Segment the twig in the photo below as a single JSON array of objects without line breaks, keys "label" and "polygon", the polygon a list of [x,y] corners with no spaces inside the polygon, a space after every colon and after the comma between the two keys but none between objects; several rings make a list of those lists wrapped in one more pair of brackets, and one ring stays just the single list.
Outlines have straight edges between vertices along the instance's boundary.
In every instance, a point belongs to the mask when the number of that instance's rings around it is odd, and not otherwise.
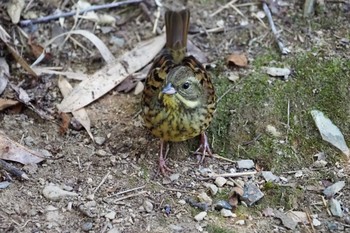
[{"label": "twig", "polygon": [[126,0],[126,1],[110,3],[111,4],[105,4],[92,6],[88,8],[81,10],[81,11],[72,11],[59,14],[51,15],[35,19],[24,20],[20,21],[20,25],[23,27],[39,23],[44,23],[49,21],[58,19],[64,17],[68,17],[76,15],[77,13],[78,12],[79,15],[90,11],[94,11],[104,9],[112,8],[121,6],[129,4],[133,4],[142,2],[144,0]]},{"label": "twig", "polygon": [[235,88],[235,85],[233,85],[230,87],[217,99],[216,104],[217,104],[221,101],[223,97],[227,95],[229,92]]},{"label": "twig", "polygon": [[225,173],[219,174],[213,173],[215,174],[210,175],[210,178],[225,177],[235,177],[248,176],[253,175],[257,173],[256,171],[248,171],[250,172],[246,172],[230,173]]},{"label": "twig", "polygon": [[29,178],[26,174],[26,173],[22,171],[10,164],[1,159],[0,160],[0,168],[4,170],[17,177],[20,177],[26,180],[29,180]]},{"label": "twig", "polygon": [[289,53],[290,51],[289,49],[285,47],[280,38],[280,36],[276,29],[270,10],[265,2],[263,4],[263,9],[266,14],[266,15],[268,18],[269,23],[274,36],[277,43],[282,54],[285,55]]},{"label": "twig", "polygon": [[327,212],[329,216],[333,216],[332,215],[329,209],[326,201],[324,197],[325,196],[320,196],[322,197],[322,201],[324,206],[325,207]]},{"label": "twig", "polygon": [[152,32],[154,34],[156,34],[158,25],[158,22],[161,14],[160,10],[160,6],[159,8],[158,6],[156,14],[156,18],[154,22],[154,26]]},{"label": "twig", "polygon": [[217,159],[223,160],[231,163],[236,163],[236,161],[223,157],[217,154],[213,154],[213,157]]},{"label": "twig", "polygon": [[124,194],[130,192],[135,191],[141,189],[142,189],[146,186],[144,185],[130,189],[119,192],[112,195],[107,198],[113,197]]},{"label": "twig", "polygon": [[233,0],[231,1],[218,9],[218,10],[211,14],[210,17],[212,17],[219,13],[223,10],[229,7],[230,7],[230,5],[236,2],[237,2],[237,0]]},{"label": "twig", "polygon": [[141,195],[146,193],[148,191],[141,191],[141,192],[129,195],[119,198],[113,201],[116,202],[121,201],[126,199]]},{"label": "twig", "polygon": [[[315,233],[316,232],[314,227],[313,222],[308,209],[306,208],[305,207],[305,212],[310,225],[312,229],[312,232]],[[307,227],[306,229],[308,229]]]},{"label": "twig", "polygon": [[99,184],[95,189],[93,192],[93,196],[101,186],[106,180],[110,173],[110,171],[107,172],[107,173],[103,178]]}]

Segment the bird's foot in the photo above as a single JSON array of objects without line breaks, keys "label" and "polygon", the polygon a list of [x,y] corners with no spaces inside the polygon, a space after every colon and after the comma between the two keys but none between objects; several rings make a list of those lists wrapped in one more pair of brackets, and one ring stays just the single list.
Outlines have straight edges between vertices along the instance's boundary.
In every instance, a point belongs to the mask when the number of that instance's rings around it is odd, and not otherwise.
[{"label": "bird's foot", "polygon": [[201,136],[201,143],[199,147],[194,153],[196,155],[201,156],[198,159],[198,163],[203,163],[206,155],[207,154],[212,157],[213,157],[213,155],[210,148],[207,138],[206,134],[204,133],[202,133]]}]

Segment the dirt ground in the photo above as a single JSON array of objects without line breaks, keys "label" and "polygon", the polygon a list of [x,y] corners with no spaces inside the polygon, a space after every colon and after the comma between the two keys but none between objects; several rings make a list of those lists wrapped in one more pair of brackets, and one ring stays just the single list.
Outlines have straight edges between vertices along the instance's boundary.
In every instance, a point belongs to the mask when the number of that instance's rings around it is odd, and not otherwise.
[{"label": "dirt ground", "polygon": [[[183,154],[172,152],[168,163],[174,170],[171,179],[160,176],[157,166],[159,143],[142,125],[139,115],[141,96],[130,93],[120,93],[115,89],[87,107],[92,126],[92,133],[101,143],[92,142],[85,130],[70,126],[65,135],[60,133],[61,118],[55,106],[63,100],[57,85],[58,76],[53,75],[42,75],[38,80],[27,78],[25,73],[6,53],[2,52],[10,64],[11,81],[17,84],[24,79],[22,87],[28,92],[38,107],[49,110],[55,120],[43,120],[36,113],[25,107],[19,112],[14,113],[9,110],[0,112],[0,130],[13,140],[33,149],[45,149],[53,156],[38,165],[27,165],[23,167],[30,179],[26,181],[14,179],[9,187],[0,190],[0,232],[9,232],[194,232],[325,232],[350,231],[348,212],[350,207],[349,188],[347,181],[342,198],[342,205],[345,216],[341,218],[330,217],[321,202],[311,200],[320,194],[318,189],[315,193],[299,187],[297,178],[292,179],[294,189],[301,190],[303,199],[294,199],[291,205],[294,210],[317,212],[322,225],[316,228],[306,224],[300,224],[293,230],[289,230],[278,219],[264,215],[258,203],[252,207],[242,207],[234,218],[223,218],[218,211],[210,210],[204,221],[197,222],[193,217],[201,211],[182,201],[208,191],[205,184],[214,182],[201,176],[201,170],[208,168],[218,173],[228,172],[234,164],[210,157],[203,165],[198,165],[195,157],[188,152],[194,149],[198,139],[193,140]],[[213,16],[209,16],[229,1],[202,1],[187,1],[187,6],[191,11],[190,39],[207,57],[208,63],[215,64],[214,72],[218,79],[226,79],[225,75],[231,68],[227,67],[225,58],[236,51],[244,51],[251,62],[272,50],[279,53],[266,18],[257,19],[256,14],[263,12],[261,4],[251,1],[236,1],[237,8],[227,7]],[[322,48],[327,55],[349,59],[350,13],[350,4],[345,1],[325,1],[324,5],[317,5],[315,19],[303,18],[303,1],[276,1],[274,17],[278,28],[282,28],[283,40],[292,51],[289,56],[297,57],[300,51],[310,51],[321,43],[327,43]],[[96,27],[95,23],[85,20],[81,21],[77,28],[89,30],[103,40],[116,57],[133,48],[135,44],[155,36],[152,32],[157,10],[155,2],[147,0],[144,6],[132,5],[103,11],[117,18],[117,25]],[[75,45],[70,41],[66,42],[62,49],[53,48],[50,52],[52,56],[45,66],[61,66],[68,70],[92,73],[104,64],[99,54],[91,44],[82,38],[76,37],[87,49]],[[52,14],[57,7],[62,7],[63,1],[35,1],[28,11],[38,16]],[[52,37],[53,28],[58,26],[57,20],[32,27],[37,42],[43,44]],[[78,194],[55,201],[45,197],[42,190],[50,184],[58,185],[64,190]],[[11,24],[5,9],[6,3],[0,3],[2,24],[12,36],[17,33],[16,27]],[[341,163],[336,162],[326,170],[349,181],[348,174]],[[318,183],[319,172],[311,171],[310,180],[303,182],[304,185]],[[22,46],[23,55],[30,63],[36,59],[26,47]],[[246,78],[255,71],[255,66],[248,66],[239,72]],[[241,181],[255,180],[258,184],[261,180],[259,173],[252,177],[239,177]],[[73,10],[73,1],[65,1],[64,11]],[[64,28],[68,31],[75,21],[67,17]],[[204,32],[222,25],[225,31]],[[158,33],[162,30],[164,23],[162,16],[158,24]],[[233,160],[242,159],[230,154],[220,154]],[[339,43],[340,38],[347,38],[344,49]],[[311,26],[313,20],[320,23],[316,30]],[[8,90],[6,95],[14,98],[15,94]],[[176,151],[178,144],[171,144],[171,149]],[[101,4],[105,1],[89,1],[93,4]],[[283,209],[282,205],[270,207]],[[21,164],[12,163],[21,169]],[[227,194],[222,194],[222,199],[227,198]],[[214,148],[218,154],[221,148]],[[335,19],[335,23],[325,21]],[[244,109],[234,109],[236,113]],[[210,132],[220,130],[211,128]],[[116,36],[121,44],[116,43]]]}]

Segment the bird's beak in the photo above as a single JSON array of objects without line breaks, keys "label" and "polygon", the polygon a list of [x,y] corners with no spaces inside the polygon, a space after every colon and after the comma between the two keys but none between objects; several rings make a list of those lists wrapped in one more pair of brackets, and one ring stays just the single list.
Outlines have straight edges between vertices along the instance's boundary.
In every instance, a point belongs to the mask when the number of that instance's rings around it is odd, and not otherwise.
[{"label": "bird's beak", "polygon": [[177,92],[174,87],[173,87],[171,83],[169,83],[163,88],[162,93],[165,94],[172,95],[177,93]]}]

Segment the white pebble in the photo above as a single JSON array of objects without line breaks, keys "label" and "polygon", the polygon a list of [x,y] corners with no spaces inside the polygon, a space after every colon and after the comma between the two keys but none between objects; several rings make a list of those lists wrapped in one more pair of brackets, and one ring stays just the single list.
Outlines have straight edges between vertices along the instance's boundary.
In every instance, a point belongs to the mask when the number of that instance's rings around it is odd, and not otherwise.
[{"label": "white pebble", "polygon": [[218,177],[216,178],[214,183],[219,187],[223,187],[227,181],[224,177]]},{"label": "white pebble", "polygon": [[195,220],[199,222],[200,221],[201,221],[206,217],[207,213],[208,212],[202,211],[204,212],[201,212],[194,217]]}]

